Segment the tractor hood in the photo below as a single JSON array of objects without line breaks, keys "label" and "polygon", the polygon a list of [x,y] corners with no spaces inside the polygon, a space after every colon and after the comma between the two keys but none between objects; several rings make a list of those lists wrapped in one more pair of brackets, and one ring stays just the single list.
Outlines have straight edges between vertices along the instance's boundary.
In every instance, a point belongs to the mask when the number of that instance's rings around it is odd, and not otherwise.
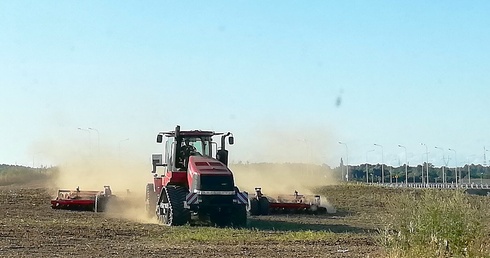
[{"label": "tractor hood", "polygon": [[190,191],[196,193],[219,194],[234,194],[234,182],[232,173],[223,163],[212,158],[200,156],[189,156],[188,171],[188,182],[190,187]]},{"label": "tractor hood", "polygon": [[211,175],[231,175],[231,172],[224,164],[217,160],[212,158],[201,156],[190,156],[189,159],[188,166],[189,174],[193,174],[193,175],[197,174],[202,175],[206,174]]}]

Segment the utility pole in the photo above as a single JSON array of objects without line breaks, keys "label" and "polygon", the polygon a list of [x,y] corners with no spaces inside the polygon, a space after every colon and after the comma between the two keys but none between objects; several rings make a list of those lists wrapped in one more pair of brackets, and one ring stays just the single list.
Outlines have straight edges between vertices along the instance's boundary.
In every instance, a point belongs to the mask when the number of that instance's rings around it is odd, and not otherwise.
[{"label": "utility pole", "polygon": [[404,148],[405,152],[405,176],[406,176],[405,180],[405,184],[409,185],[408,184],[408,165],[407,152],[406,147],[399,144],[398,147],[403,148]]},{"label": "utility pole", "polygon": [[487,164],[486,163],[486,151],[487,151],[485,146],[482,148],[484,148],[483,159],[483,165],[485,168]]},{"label": "utility pole", "polygon": [[376,146],[381,147],[382,161],[382,184],[384,184],[384,159],[383,146],[378,144],[373,144]]},{"label": "utility pole", "polygon": [[442,172],[442,183],[444,184],[446,180],[445,179],[445,165],[444,167],[445,160],[445,156],[444,149],[436,146],[436,147],[434,148],[439,149],[442,151],[443,157],[442,155],[443,164],[441,168]]},{"label": "utility pole", "polygon": [[[483,163],[485,173],[487,172],[487,168],[486,157],[486,152],[488,151],[484,145],[484,151],[483,160],[484,158]],[[481,179],[482,180],[483,178],[483,174]]]},{"label": "utility pole", "polygon": [[454,152],[455,156],[455,165],[456,179],[457,177],[456,184],[457,188],[460,183],[461,185],[461,174],[460,172],[458,176],[458,167],[457,158],[457,154],[456,150],[449,148],[449,150]]},{"label": "utility pole", "polygon": [[426,179],[426,183],[428,186],[429,182],[429,174],[428,159],[428,148],[426,144],[425,143],[421,143],[421,145],[424,145],[426,149],[426,174],[427,172]]},{"label": "utility pole", "polygon": [[366,179],[367,183],[369,183],[369,179],[368,170],[369,172],[368,165],[368,153],[373,151],[375,150],[368,150],[366,153]]},{"label": "utility pole", "polygon": [[348,154],[348,148],[347,144],[339,141],[339,144],[345,145],[346,151],[346,180],[348,183],[349,179],[349,169]]}]

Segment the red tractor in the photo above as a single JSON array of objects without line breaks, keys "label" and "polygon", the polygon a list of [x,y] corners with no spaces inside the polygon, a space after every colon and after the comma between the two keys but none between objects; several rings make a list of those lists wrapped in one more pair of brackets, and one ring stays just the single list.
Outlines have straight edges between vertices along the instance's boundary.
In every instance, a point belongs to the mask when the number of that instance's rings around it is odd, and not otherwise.
[{"label": "red tractor", "polygon": [[[170,226],[177,226],[198,221],[206,221],[221,227],[225,226],[242,227],[246,226],[247,220],[248,193],[240,192],[234,183],[233,174],[227,166],[228,162],[228,152],[225,141],[227,137],[230,145],[234,143],[234,139],[231,133],[218,133],[211,131],[181,131],[180,126],[176,126],[175,131],[161,132],[157,135],[157,142],[166,145],[164,154],[152,154],[154,182],[147,184],[146,193],[146,207],[150,216],[156,216],[161,223]],[[218,150],[218,144],[213,141],[213,136],[221,136],[221,143]],[[163,167],[163,172],[158,175],[156,167]]]}]

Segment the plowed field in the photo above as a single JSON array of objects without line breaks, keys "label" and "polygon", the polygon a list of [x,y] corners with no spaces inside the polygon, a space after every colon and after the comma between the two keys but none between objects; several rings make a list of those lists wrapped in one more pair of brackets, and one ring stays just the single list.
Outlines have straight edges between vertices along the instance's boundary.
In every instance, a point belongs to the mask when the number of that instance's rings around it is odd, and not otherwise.
[{"label": "plowed field", "polygon": [[19,185],[0,188],[0,257],[183,257],[379,257],[381,250],[375,239],[377,223],[376,217],[383,211],[383,198],[377,198],[384,193],[362,193],[357,187],[341,186],[326,187],[322,189],[339,212],[332,214],[319,216],[309,215],[285,215],[257,217],[250,217],[248,229],[225,229],[201,226],[168,227],[152,223],[143,223],[112,215],[99,213],[56,210],[50,208],[51,189]]}]

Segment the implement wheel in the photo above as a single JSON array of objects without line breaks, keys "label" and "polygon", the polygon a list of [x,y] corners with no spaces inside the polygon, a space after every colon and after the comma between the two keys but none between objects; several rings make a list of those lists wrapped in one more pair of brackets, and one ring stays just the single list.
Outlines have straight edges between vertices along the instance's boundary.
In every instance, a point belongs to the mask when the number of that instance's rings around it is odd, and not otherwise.
[{"label": "implement wheel", "polygon": [[97,213],[98,212],[104,212],[106,209],[107,204],[108,200],[108,198],[104,196],[100,195],[96,195],[95,200],[93,211]]},{"label": "implement wheel", "polygon": [[145,206],[147,214],[149,218],[153,218],[155,216],[156,212],[157,196],[155,192],[154,191],[154,184],[147,184],[146,189],[146,195]]},{"label": "implement wheel", "polygon": [[253,198],[249,200],[249,211],[250,215],[254,216],[259,215],[260,215],[259,205],[259,201],[255,198]]},{"label": "implement wheel", "polygon": [[259,202],[258,200],[259,208],[260,215],[269,215],[270,205],[270,204],[269,200],[265,197],[260,197]]}]

